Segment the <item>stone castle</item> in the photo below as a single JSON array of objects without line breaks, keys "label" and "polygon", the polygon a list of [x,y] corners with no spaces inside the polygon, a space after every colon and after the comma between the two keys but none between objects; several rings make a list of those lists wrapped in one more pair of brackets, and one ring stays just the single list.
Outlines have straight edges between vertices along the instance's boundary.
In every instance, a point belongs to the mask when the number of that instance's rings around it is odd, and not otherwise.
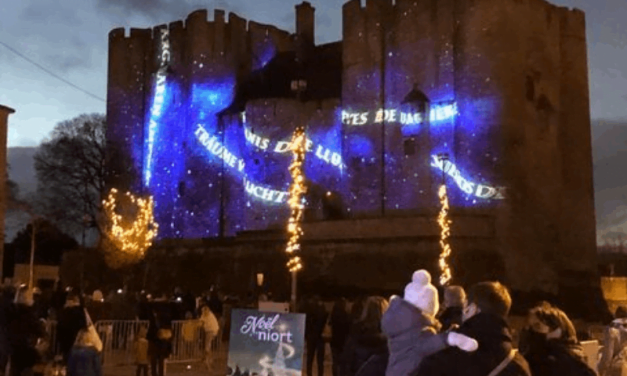
[{"label": "stone castle", "polygon": [[[165,238],[157,248],[171,252],[213,249],[211,256],[223,266],[215,270],[222,284],[233,274],[252,276],[259,271],[287,276],[280,256],[285,244],[284,225],[289,212],[282,203],[289,184],[287,142],[295,126],[306,125],[310,140],[307,171],[310,175],[302,283],[306,286],[359,286],[364,288],[400,289],[415,268],[426,266],[436,272],[439,232],[435,218],[439,209],[437,187],[447,184],[452,204],[453,273],[461,283],[486,278],[501,278],[515,290],[575,294],[587,285],[597,289],[595,233],[585,17],[583,12],[552,5],[543,0],[367,0],[351,0],[343,6],[343,38],[338,42],[315,46],[315,10],[307,1],[296,6],[296,33],[260,24],[217,10],[210,22],[205,10],[193,12],[185,20],[149,29],[115,29],[109,34],[108,139],[111,143],[110,184],[119,188],[155,194],[159,222]],[[344,273],[346,263],[356,264],[356,273]]]}]

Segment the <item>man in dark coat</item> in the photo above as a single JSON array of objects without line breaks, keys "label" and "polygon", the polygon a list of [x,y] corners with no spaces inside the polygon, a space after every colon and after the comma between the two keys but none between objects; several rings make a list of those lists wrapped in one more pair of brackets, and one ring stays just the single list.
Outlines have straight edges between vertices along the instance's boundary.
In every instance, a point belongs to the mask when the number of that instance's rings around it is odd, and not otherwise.
[{"label": "man in dark coat", "polygon": [[307,360],[306,364],[308,376],[312,376],[312,372],[314,359],[317,359],[318,371],[318,375],[323,376],[324,372],[324,364],[325,342],[322,335],[328,318],[328,314],[323,303],[322,303],[318,297],[313,297],[310,301],[308,306],[306,309],[306,320],[305,337],[307,348]]},{"label": "man in dark coat", "polygon": [[503,367],[498,376],[531,376],[529,366],[524,358],[513,349],[511,334],[506,322],[511,305],[511,298],[506,288],[498,282],[482,282],[471,287],[463,313],[463,322],[457,332],[476,339],[480,345],[477,351],[468,353],[454,347],[448,348],[425,359],[413,374],[415,376],[484,376],[488,375],[498,367]]},{"label": "man in dark coat", "polygon": [[57,334],[57,339],[60,350],[63,356],[64,361],[67,362],[70,351],[76,339],[78,332],[83,328],[87,327],[87,324],[84,307],[80,303],[80,297],[74,292],[70,292],[67,296],[65,305],[58,315]]}]

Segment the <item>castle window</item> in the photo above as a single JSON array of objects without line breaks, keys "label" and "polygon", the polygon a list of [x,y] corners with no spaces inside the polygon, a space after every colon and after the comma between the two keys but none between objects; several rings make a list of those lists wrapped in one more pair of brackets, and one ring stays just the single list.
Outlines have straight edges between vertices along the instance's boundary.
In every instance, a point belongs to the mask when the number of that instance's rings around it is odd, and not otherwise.
[{"label": "castle window", "polygon": [[414,155],[416,152],[416,143],[414,138],[406,138],[403,143],[404,153],[405,157]]}]

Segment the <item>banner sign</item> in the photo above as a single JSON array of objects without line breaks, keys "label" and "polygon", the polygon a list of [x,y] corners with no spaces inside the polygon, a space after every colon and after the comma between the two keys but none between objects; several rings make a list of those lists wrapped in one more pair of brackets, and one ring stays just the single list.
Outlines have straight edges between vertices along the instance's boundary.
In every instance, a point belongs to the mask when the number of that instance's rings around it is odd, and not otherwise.
[{"label": "banner sign", "polygon": [[237,309],[232,311],[227,375],[251,375],[256,374],[260,376],[302,376],[304,348],[305,314],[299,314],[261,312],[256,310],[243,310]]}]

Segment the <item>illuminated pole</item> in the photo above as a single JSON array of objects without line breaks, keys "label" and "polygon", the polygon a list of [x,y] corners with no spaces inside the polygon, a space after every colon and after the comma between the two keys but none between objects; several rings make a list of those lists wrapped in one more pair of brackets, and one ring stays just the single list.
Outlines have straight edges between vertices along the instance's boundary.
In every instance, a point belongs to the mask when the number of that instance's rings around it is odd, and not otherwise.
[{"label": "illuminated pole", "polygon": [[[439,257],[440,277],[440,284],[443,286],[447,285],[450,281],[452,277],[450,267],[448,264],[448,259],[451,253],[451,249],[448,238],[450,237],[450,226],[452,222],[448,216],[450,207],[447,192],[444,170],[442,168],[442,183],[439,188],[438,194],[441,208],[438,218],[438,223],[441,229],[440,238],[440,242],[441,252]],[[448,154],[439,154],[438,157],[441,161],[448,161]]]},{"label": "illuminated pole", "polygon": [[[300,250],[300,246],[299,239],[302,234],[300,223],[302,219],[304,208],[302,198],[305,192],[303,173],[303,166],[306,150],[306,136],[303,128],[299,127],[294,131],[290,146],[293,153],[293,161],[289,169],[292,179],[292,185],[289,192],[290,196],[288,200],[291,212],[290,221],[288,224],[288,233],[290,233],[290,239],[286,251],[289,255],[296,250]],[[292,279],[291,286],[291,304],[293,313],[297,311],[297,271],[301,269],[302,265],[298,256],[292,256],[288,264]],[[299,103],[301,102],[301,95],[307,88],[307,81],[301,78],[291,81],[291,90],[296,93],[296,97]],[[298,200],[295,196],[299,196]]]},{"label": "illuminated pole", "polygon": [[297,272],[302,269],[301,259],[297,254],[301,248],[300,238],[303,234],[301,224],[305,207],[303,201],[303,197],[306,191],[303,167],[306,151],[306,137],[303,127],[298,127],[294,132],[290,146],[293,154],[293,160],[289,168],[290,174],[292,178],[292,183],[290,187],[288,203],[291,211],[290,217],[288,222],[287,231],[290,236],[287,244],[286,251],[290,257],[287,266],[292,275],[291,294],[291,302],[293,311],[296,312],[297,302]]}]

